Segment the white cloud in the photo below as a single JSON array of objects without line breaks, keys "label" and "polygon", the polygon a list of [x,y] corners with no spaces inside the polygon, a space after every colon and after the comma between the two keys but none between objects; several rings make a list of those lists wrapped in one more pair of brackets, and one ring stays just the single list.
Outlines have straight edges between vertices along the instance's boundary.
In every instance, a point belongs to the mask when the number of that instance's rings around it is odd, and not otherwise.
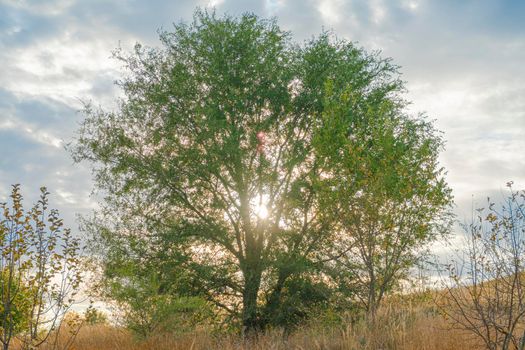
[{"label": "white cloud", "polygon": [[[112,81],[116,79],[118,75],[119,63],[115,60],[110,58],[112,50],[118,45],[117,40],[109,40],[99,39],[88,41],[82,41],[66,31],[55,38],[40,41],[28,47],[19,47],[3,52],[0,56],[4,63],[0,68],[0,86],[18,96],[45,96],[69,105],[80,107],[79,99],[94,98],[103,96],[93,96],[90,91],[101,76]],[[108,96],[111,100],[115,96]]]},{"label": "white cloud", "polygon": [[321,15],[324,21],[336,24],[341,22],[343,13],[340,10],[342,2],[341,0],[320,0],[317,8]]},{"label": "white cloud", "polygon": [[62,146],[62,141],[50,133],[44,130],[39,129],[32,126],[19,120],[6,118],[5,120],[0,122],[0,130],[9,130],[15,132],[24,136],[34,141],[42,144],[48,146],[59,148]]},{"label": "white cloud", "polygon": [[224,3],[224,0],[211,0],[209,1],[207,6],[210,7],[215,7],[219,6]]},{"label": "white cloud", "polygon": [[66,11],[69,7],[73,5],[75,1],[71,0],[55,0],[52,2],[41,1],[21,0],[3,0],[3,4],[4,3],[10,6],[21,10],[25,10],[35,14],[42,15],[58,15]]},{"label": "white cloud", "polygon": [[386,16],[386,11],[384,2],[381,0],[373,0],[369,2],[371,8],[372,16],[372,21],[377,25],[381,24],[385,18]]}]

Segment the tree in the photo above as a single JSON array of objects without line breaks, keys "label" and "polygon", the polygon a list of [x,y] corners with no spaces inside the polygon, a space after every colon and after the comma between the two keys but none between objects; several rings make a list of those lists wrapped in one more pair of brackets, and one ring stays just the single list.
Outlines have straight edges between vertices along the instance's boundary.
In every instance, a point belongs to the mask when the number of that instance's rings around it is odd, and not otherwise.
[{"label": "tree", "polygon": [[0,240],[0,269],[2,273],[0,280],[0,318],[1,340],[4,349],[8,349],[14,336],[20,340],[24,349],[39,347],[52,335],[57,339],[61,324],[64,316],[74,304],[82,279],[79,239],[72,236],[71,230],[62,228],[63,224],[56,210],[48,210],[48,191],[41,187],[41,198],[29,212],[24,211],[19,185],[14,185],[11,194],[11,206],[6,203],[1,203]]},{"label": "tree", "polygon": [[464,225],[466,236],[465,246],[459,250],[458,258],[448,265],[449,278],[445,284],[446,293],[440,305],[443,312],[455,327],[469,331],[485,343],[488,349],[525,349],[525,335],[523,331],[525,324],[525,280],[523,274],[525,267],[523,256],[525,256],[525,191],[516,191],[512,189],[512,183],[507,183],[510,192],[501,205],[497,205],[487,198],[487,208],[478,208],[470,223]]},{"label": "tree", "polygon": [[371,91],[368,86],[379,79],[389,78],[386,72],[371,65],[370,76],[361,89],[354,87],[336,90],[329,84],[326,96],[325,107],[316,141],[316,146],[324,175],[319,182],[319,188],[323,202],[323,214],[333,222],[332,229],[338,233],[331,256],[338,256],[331,264],[340,283],[347,286],[361,302],[373,318],[385,294],[396,286],[423,256],[425,246],[447,232],[450,219],[451,192],[444,178],[444,169],[438,165],[438,157],[444,143],[432,124],[422,116],[411,118],[402,111],[406,103],[394,94],[402,87],[399,80],[388,80]]},{"label": "tree", "polygon": [[[125,95],[116,111],[108,112],[88,104],[84,111],[86,118],[71,149],[75,161],[91,161],[97,186],[105,195],[105,204],[97,224],[93,225],[94,241],[105,248],[98,255],[104,267],[114,262],[129,263],[129,255],[143,262],[164,261],[175,270],[159,270],[160,281],[185,280],[172,293],[203,296],[232,317],[239,316],[245,331],[262,328],[279,320],[297,320],[308,315],[312,306],[309,292],[290,298],[289,288],[307,285],[320,304],[327,300],[335,282],[325,270],[327,262],[332,260],[332,243],[339,241],[339,232],[332,229],[333,221],[324,216],[318,181],[334,170],[326,164],[328,158],[316,150],[315,141],[324,130],[323,115],[327,115],[327,86],[335,94],[351,91],[395,102],[402,89],[395,67],[347,42],[335,40],[326,32],[301,47],[291,42],[289,34],[280,30],[274,21],[261,20],[250,13],[235,19],[197,11],[193,24],[175,24],[174,31],[161,33],[162,49],[146,49],[138,44],[131,55],[115,52],[129,73],[118,83]],[[147,241],[142,255],[129,254],[117,246],[109,243],[113,240],[128,242],[125,246]],[[284,305],[293,304],[294,317],[283,317]],[[389,92],[381,94],[386,86],[392,86]]]}]

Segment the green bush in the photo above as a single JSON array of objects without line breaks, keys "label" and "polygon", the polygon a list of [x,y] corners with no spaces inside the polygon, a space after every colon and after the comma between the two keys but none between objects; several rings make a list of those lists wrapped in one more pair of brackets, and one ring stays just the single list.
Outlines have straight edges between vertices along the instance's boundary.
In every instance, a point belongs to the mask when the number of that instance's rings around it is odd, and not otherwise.
[{"label": "green bush", "polygon": [[100,325],[107,324],[108,320],[107,315],[103,312],[99,310],[92,307],[90,307],[85,311],[83,316],[86,323],[86,324],[91,325]]},{"label": "green bush", "polygon": [[2,320],[0,331],[4,329],[12,329],[14,336],[27,330],[30,320],[31,299],[34,292],[31,287],[18,276],[16,271],[10,271],[6,267],[1,271],[0,278],[0,290],[3,298],[12,298],[12,301],[9,306],[9,310],[6,310],[5,303],[0,303],[0,320]]}]

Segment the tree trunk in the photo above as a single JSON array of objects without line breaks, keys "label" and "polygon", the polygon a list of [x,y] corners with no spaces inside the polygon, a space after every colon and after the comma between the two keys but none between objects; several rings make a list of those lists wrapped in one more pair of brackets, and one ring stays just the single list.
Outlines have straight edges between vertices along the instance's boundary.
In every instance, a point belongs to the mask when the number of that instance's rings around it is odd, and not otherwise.
[{"label": "tree trunk", "polygon": [[376,283],[374,274],[370,272],[370,280],[371,278],[369,285],[368,296],[367,315],[366,315],[369,326],[375,327],[376,321],[377,308],[376,289]]},{"label": "tree trunk", "polygon": [[242,328],[243,336],[247,336],[256,333],[260,328],[257,304],[257,299],[261,281],[261,272],[259,268],[253,265],[251,266],[247,266],[244,271],[244,276],[245,282],[243,294]]},{"label": "tree trunk", "polygon": [[264,307],[262,315],[261,326],[265,328],[274,320],[277,312],[281,305],[281,296],[285,281],[287,280],[291,273],[285,272],[281,270],[276,284],[273,289],[266,301],[266,305]]}]

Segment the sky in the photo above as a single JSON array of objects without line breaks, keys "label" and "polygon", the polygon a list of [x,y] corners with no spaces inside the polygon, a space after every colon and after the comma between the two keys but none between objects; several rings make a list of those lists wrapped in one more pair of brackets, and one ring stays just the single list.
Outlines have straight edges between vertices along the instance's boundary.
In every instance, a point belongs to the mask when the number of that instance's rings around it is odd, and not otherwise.
[{"label": "sky", "polygon": [[215,8],[217,13],[236,15],[250,11],[262,17],[276,17],[281,28],[292,32],[294,40],[301,43],[324,30],[332,30],[338,37],[356,42],[368,51],[378,50],[398,64],[406,85],[411,113],[425,112],[442,132],[447,144],[439,160],[447,170],[447,179],[454,193],[458,219],[468,218],[472,208],[489,196],[501,200],[507,181],[514,181],[516,189],[525,189],[525,1],[385,0],[275,0],[253,1],[240,0],[164,1],[112,0],[58,0],[52,1],[0,0],[0,153],[0,200],[5,200],[13,183],[21,183],[27,206],[36,199],[40,186],[46,185],[51,194],[51,206],[59,209],[66,225],[76,229],[76,214],[89,214],[96,206],[96,199],[90,195],[92,188],[91,174],[87,166],[74,164],[64,146],[73,139],[82,117],[79,111],[83,101],[92,101],[110,110],[120,92],[113,83],[122,73],[121,67],[110,55],[117,46],[129,51],[136,42],[149,46],[159,46],[158,29],[169,30],[174,22],[190,21],[196,8]]}]

